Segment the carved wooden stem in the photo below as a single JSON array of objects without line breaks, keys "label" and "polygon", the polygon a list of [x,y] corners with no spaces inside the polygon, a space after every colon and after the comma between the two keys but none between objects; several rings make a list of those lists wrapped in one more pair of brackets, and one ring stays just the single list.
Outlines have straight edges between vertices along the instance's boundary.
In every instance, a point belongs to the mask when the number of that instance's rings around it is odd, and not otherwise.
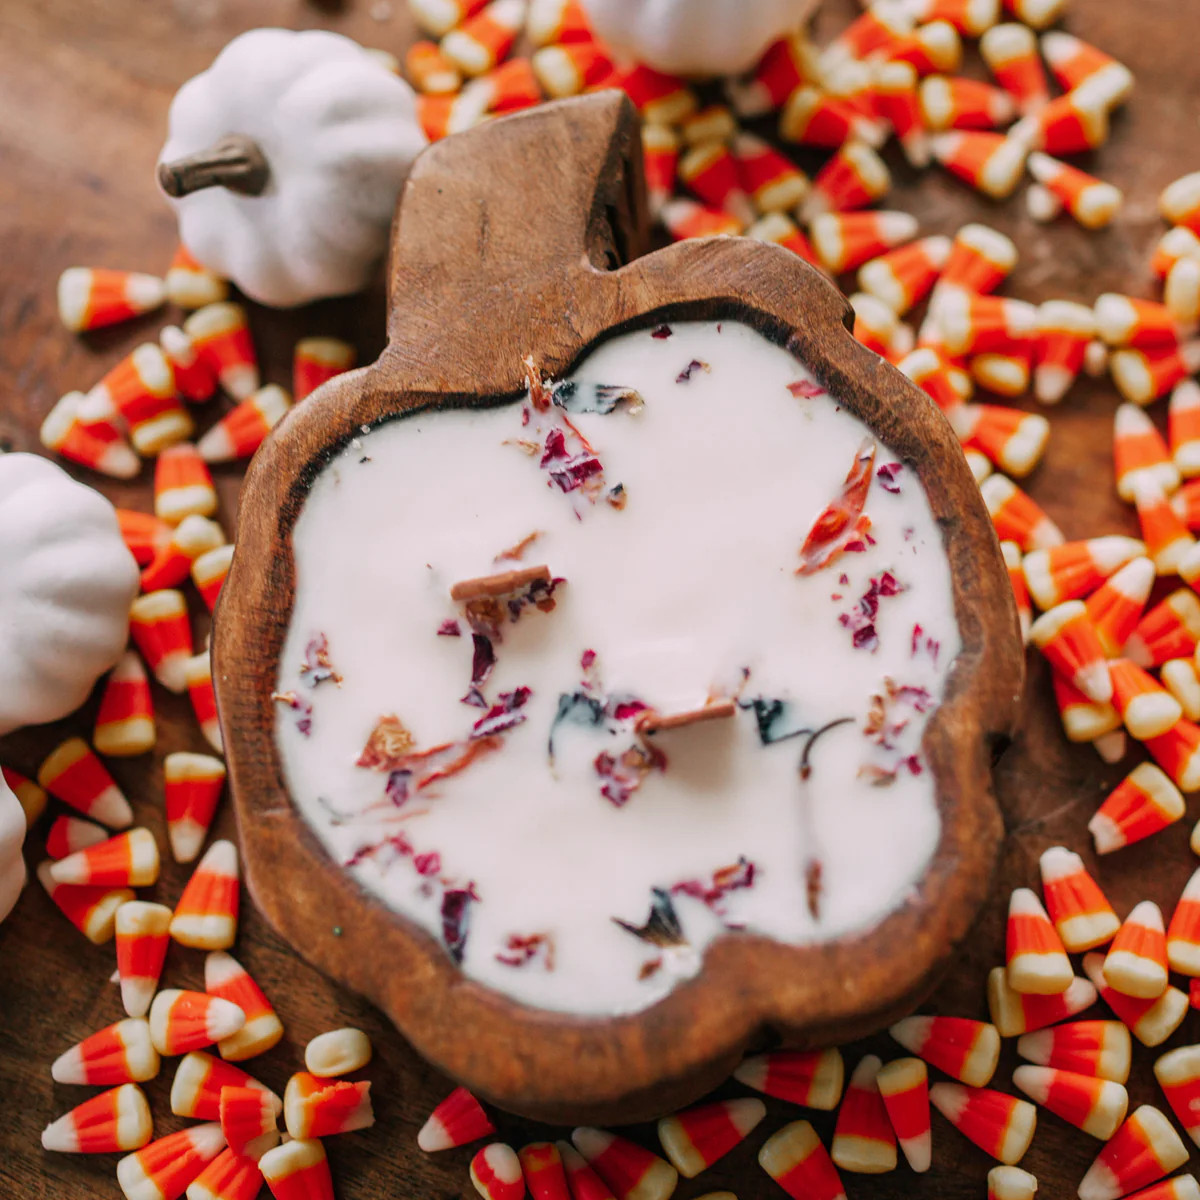
[{"label": "carved wooden stem", "polygon": [[248,137],[236,134],[227,136],[204,151],[167,163],[160,163],[157,170],[158,185],[171,197],[179,198],[213,186],[222,186],[245,195],[256,196],[262,194],[270,177],[269,165],[258,145]]}]

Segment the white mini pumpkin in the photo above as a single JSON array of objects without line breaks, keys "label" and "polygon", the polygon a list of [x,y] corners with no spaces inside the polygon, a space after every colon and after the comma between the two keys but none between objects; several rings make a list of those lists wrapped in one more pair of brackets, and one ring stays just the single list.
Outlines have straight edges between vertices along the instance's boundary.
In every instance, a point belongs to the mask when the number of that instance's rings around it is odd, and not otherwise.
[{"label": "white mini pumpkin", "polygon": [[231,40],[207,70],[185,83],[171,103],[168,138],[160,155],[159,180],[178,212],[181,240],[206,267],[232,281],[250,298],[270,306],[287,307],[360,290],[368,283],[383,254],[399,192],[412,161],[427,142],[416,116],[415,96],[410,86],[353,40],[330,32],[256,29]]},{"label": "white mini pumpkin", "polygon": [[138,590],[138,569],[121,536],[114,508],[100,493],[76,481],[51,461],[30,453],[0,453],[0,735],[25,724],[36,724],[60,718],[80,706],[100,675],[112,666],[127,644],[130,605]]},{"label": "white mini pumpkin", "polygon": [[583,0],[583,6],[596,35],[616,52],[669,74],[685,76],[706,76],[739,74],[750,69],[773,41],[799,28],[814,6],[816,0]]},{"label": "white mini pumpkin", "polygon": [[26,874],[21,851],[26,830],[26,819],[22,807],[0,774],[0,922],[6,917],[14,905],[25,883]]}]

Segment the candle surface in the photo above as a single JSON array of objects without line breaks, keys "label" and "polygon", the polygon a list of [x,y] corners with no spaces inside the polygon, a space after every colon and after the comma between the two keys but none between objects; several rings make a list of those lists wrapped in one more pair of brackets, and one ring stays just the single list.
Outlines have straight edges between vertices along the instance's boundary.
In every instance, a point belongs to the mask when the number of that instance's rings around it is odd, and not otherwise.
[{"label": "candle surface", "polygon": [[[320,471],[293,530],[296,597],[277,682],[276,729],[289,793],[328,851],[364,887],[437,938],[470,978],[529,1005],[585,1015],[641,1010],[698,970],[713,939],[746,931],[794,944],[831,939],[875,924],[912,894],[937,844],[941,823],[921,739],[960,649],[947,554],[918,478],[791,355],[743,324],[684,322],[620,335],[595,348],[567,379],[495,408],[420,413],[366,430]],[[551,577],[492,603],[451,600],[455,583],[545,565]],[[643,722],[733,699],[734,715],[646,735]]]}]

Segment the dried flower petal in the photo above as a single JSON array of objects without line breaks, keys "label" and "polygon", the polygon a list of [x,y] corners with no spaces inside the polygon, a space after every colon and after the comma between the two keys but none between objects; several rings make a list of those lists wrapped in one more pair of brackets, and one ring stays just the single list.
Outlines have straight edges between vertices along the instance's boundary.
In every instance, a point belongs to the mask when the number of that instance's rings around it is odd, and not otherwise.
[{"label": "dried flower petal", "polygon": [[855,460],[845,480],[840,497],[829,504],[813,525],[800,552],[801,564],[796,573],[800,575],[812,574],[830,564],[845,547],[846,543],[856,530],[859,518],[862,514],[871,481],[877,447],[873,439],[866,438],[856,452]]},{"label": "dried flower petal", "polygon": [[613,918],[614,922],[623,929],[644,941],[660,947],[687,945],[680,922],[669,893],[661,888],[653,888],[650,912],[645,924],[639,927],[619,918]]},{"label": "dried flower petal", "polygon": [[404,761],[416,743],[411,733],[395,714],[380,717],[370,735],[356,763],[357,766],[380,770],[394,770]]}]

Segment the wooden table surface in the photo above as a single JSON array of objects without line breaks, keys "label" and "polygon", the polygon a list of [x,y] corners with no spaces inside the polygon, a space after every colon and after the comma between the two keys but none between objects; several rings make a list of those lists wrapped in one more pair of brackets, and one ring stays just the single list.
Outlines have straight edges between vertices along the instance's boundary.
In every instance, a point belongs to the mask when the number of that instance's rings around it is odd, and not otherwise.
[{"label": "wooden table surface", "polygon": [[[402,0],[309,3],[293,0],[6,0],[0,7],[0,388],[0,446],[36,451],[39,421],[62,391],[91,385],[106,368],[163,323],[155,318],[81,339],[65,334],[55,315],[54,284],[61,269],[78,264],[163,271],[174,246],[174,221],[151,181],[171,94],[238,32],[259,25],[332,28],[400,54],[414,33]],[[1152,295],[1147,261],[1161,229],[1154,200],[1165,182],[1199,165],[1200,67],[1191,35],[1200,23],[1200,0],[1074,0],[1066,27],[1125,59],[1138,77],[1134,101],[1114,119],[1112,141],[1096,156],[1095,170],[1126,190],[1127,206],[1112,229],[1092,235],[1061,221],[1048,231],[1026,218],[1019,200],[993,205],[933,170],[918,179],[888,152],[900,183],[887,203],[919,214],[924,233],[951,233],[966,220],[986,220],[1014,236],[1022,255],[1008,292],[1035,301],[1056,297],[1088,301],[1105,289]],[[50,1082],[49,1062],[68,1045],[121,1015],[110,947],[93,947],[70,930],[35,883],[0,929],[0,1200],[81,1200],[118,1195],[111,1157],[52,1156],[40,1150],[39,1130],[89,1093]],[[339,1196],[346,1200],[468,1197],[467,1149],[428,1158],[415,1148],[415,1132],[451,1084],[423,1064],[375,1011],[310,969],[246,905],[236,953],[267,990],[288,1028],[285,1041],[251,1068],[280,1091],[312,1035],[347,1022],[368,1030],[377,1050],[371,1073],[378,1122],[374,1129],[329,1141]],[[1063,742],[1042,664],[1032,663],[1023,728],[997,774],[1009,834],[994,895],[966,952],[926,1010],[983,1017],[986,969],[1002,960],[1004,912],[1009,889],[1036,883],[1039,852],[1056,841],[1086,851],[1086,821],[1124,769],[1104,766],[1091,749]],[[1112,388],[1104,382],[1078,387],[1053,414],[1050,452],[1028,487],[1072,538],[1135,530],[1132,515],[1114,496],[1110,462]],[[309,334],[334,334],[357,344],[362,362],[372,359],[384,341],[382,287],[362,298],[283,313],[253,310],[254,331],[268,380],[287,382],[294,339]],[[1187,845],[1195,804],[1188,818],[1150,841],[1098,863],[1097,875],[1120,913],[1149,897],[1169,911],[1195,864]],[[861,1198],[983,1196],[989,1161],[935,1115],[935,1167],[928,1176],[846,1177],[847,1192]],[[168,751],[204,749],[185,702],[156,689],[160,737],[154,756],[110,764],[142,821],[162,835],[160,757]],[[1024,1166],[1039,1176],[1046,1197],[1071,1196],[1099,1144],[1044,1112]],[[676,1194],[685,1200],[725,1186],[745,1200],[783,1195],[754,1164],[760,1142],[800,1111],[770,1101],[768,1118],[737,1152]],[[91,730],[96,700],[68,721],[0,738],[0,760],[29,774],[63,735]],[[202,986],[202,954],[171,947],[165,976],[174,986]],[[120,504],[149,509],[151,471],[128,485],[87,478]],[[1137,1047],[1129,1102],[1160,1102],[1150,1069],[1155,1053]],[[170,1067],[148,1089],[161,1134],[183,1124],[167,1112]],[[564,1134],[498,1115],[500,1136],[516,1144]],[[218,470],[223,522],[233,529],[240,472]],[[828,0],[818,34],[837,28],[854,8],[852,0]],[[188,872],[169,863],[154,896],[172,903]],[[895,1058],[899,1048],[882,1036],[846,1052],[850,1068],[864,1047]],[[1192,1012],[1169,1045],[1200,1040],[1200,1015]],[[1009,1042],[995,1083],[1005,1090],[1016,1058]],[[217,821],[220,834],[233,834],[228,805]],[[833,1122],[820,1114],[813,1121],[827,1137]],[[654,1145],[649,1128],[632,1132]]]}]

